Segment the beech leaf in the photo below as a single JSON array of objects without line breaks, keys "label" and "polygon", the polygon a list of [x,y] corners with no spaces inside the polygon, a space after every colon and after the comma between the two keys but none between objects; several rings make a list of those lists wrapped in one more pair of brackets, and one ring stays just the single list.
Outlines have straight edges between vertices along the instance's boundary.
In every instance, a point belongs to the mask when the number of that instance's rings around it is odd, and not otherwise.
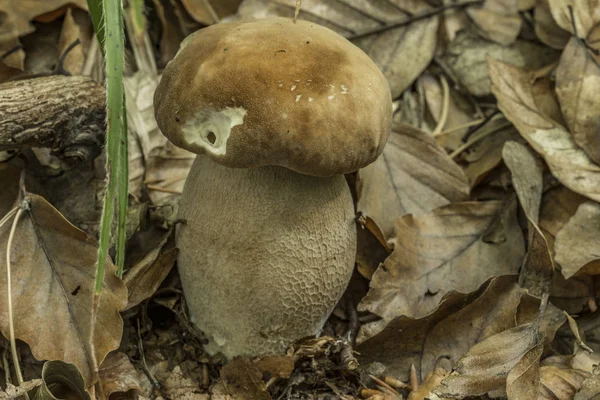
[{"label": "beech leaf", "polygon": [[536,102],[533,91],[534,78],[533,74],[513,66],[496,61],[490,58],[489,63],[490,77],[492,81],[492,91],[498,100],[498,106],[508,120],[512,122],[521,134],[528,142],[545,160],[554,176],[566,186],[572,190],[600,202],[600,166],[594,164],[585,152],[576,144],[571,135],[563,126],[543,114]]},{"label": "beech leaf", "polygon": [[456,164],[436,142],[432,136],[413,127],[395,124],[383,153],[375,162],[359,171],[357,189],[359,198],[357,208],[375,221],[387,238],[393,236],[395,219],[409,213],[418,216],[449,203],[463,201],[468,198],[469,190],[468,180],[461,168]]},{"label": "beech leaf", "polygon": [[[25,197],[29,204],[29,210],[24,213],[17,226],[11,252],[12,290],[12,306],[15,317],[14,322],[15,337],[29,344],[34,357],[41,360],[58,360],[75,365],[82,375],[86,386],[92,383],[92,364],[90,340],[90,314],[92,307],[97,249],[96,243],[86,234],[72,225],[42,197],[31,194]],[[116,267],[108,261],[95,327],[94,338],[95,359],[100,363],[108,353],[119,346],[123,327],[123,322],[119,313],[126,305],[127,295],[125,284],[115,275]],[[7,293],[6,263],[2,261],[0,265],[0,330],[5,337],[9,337]],[[10,227],[9,223],[0,228],[0,260],[5,260]]]}]

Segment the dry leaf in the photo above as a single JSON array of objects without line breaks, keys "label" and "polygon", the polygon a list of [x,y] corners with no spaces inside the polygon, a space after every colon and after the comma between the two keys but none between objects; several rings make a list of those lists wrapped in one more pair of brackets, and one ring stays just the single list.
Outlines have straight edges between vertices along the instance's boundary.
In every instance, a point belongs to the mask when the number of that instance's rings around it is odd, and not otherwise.
[{"label": "dry leaf", "polygon": [[521,18],[519,14],[518,0],[487,0],[480,6],[467,7],[467,13],[484,37],[502,45],[509,45],[515,41],[521,29]]},{"label": "dry leaf", "polygon": [[515,142],[509,141],[504,144],[503,151],[503,158],[512,175],[512,182],[522,207],[529,222],[528,227],[528,240],[529,246],[520,275],[519,284],[527,289],[534,295],[540,297],[549,290],[554,267],[548,245],[538,224],[543,187],[543,172],[534,155],[525,146]]},{"label": "dry leaf", "polygon": [[397,220],[394,252],[376,272],[371,282],[369,292],[359,305],[359,311],[369,311],[387,320],[403,315],[415,318],[422,317],[436,309],[445,294],[451,291],[467,293],[475,290],[490,277],[516,273],[522,262],[524,254],[524,246],[522,234],[515,217],[515,202],[507,204],[499,201],[456,203],[441,207],[420,217],[406,215]]},{"label": "dry leaf", "polygon": [[575,214],[563,228],[557,233],[554,245],[556,261],[561,265],[563,276],[567,279],[571,277],[584,268],[583,273],[592,274],[596,274],[600,273],[600,204],[589,201],[580,205]]},{"label": "dry leaf", "polygon": [[[431,9],[427,3],[422,1],[407,1],[400,7],[388,2],[364,2],[350,4],[346,2],[314,0],[304,0],[298,18],[318,23],[343,35],[365,51],[374,61],[388,80],[393,98],[399,97],[425,69],[432,59],[437,42],[438,16],[434,16],[402,26],[375,33],[361,38],[357,36],[362,33],[380,28],[387,24],[408,19],[412,15],[425,13]],[[244,0],[237,13],[243,18],[263,18],[275,15],[292,18],[295,10],[296,0]]]},{"label": "dry leaf", "polygon": [[[63,66],[65,71],[72,75],[80,75],[85,61],[84,48],[84,41],[89,43],[89,36],[91,32],[86,30],[91,26],[81,26],[75,18],[73,10],[69,8],[65,16],[58,44],[58,57],[65,55]],[[72,47],[77,40],[79,40],[79,44]],[[86,19],[89,18],[86,14]]]},{"label": "dry leaf", "polygon": [[221,19],[235,13],[242,0],[182,0],[182,3],[187,11],[196,21],[206,25],[217,23]]},{"label": "dry leaf", "polygon": [[102,390],[105,396],[109,397],[113,394],[124,394],[131,391],[139,395],[145,395],[149,397],[150,393],[145,393],[140,382],[142,380],[147,380],[146,376],[142,373],[136,370],[126,354],[119,352],[113,352],[108,354],[106,358],[99,367],[99,379],[102,386]]},{"label": "dry leaf", "polygon": [[80,372],[75,365],[56,360],[45,362],[42,371],[42,384],[35,394],[35,400],[55,400],[59,398],[83,400],[89,400],[90,396],[86,391],[86,386]]},{"label": "dry leaf", "polygon": [[592,162],[584,151],[577,146],[569,132],[556,122],[541,113],[533,94],[533,78],[532,74],[513,66],[489,59],[490,76],[492,81],[492,90],[498,100],[498,106],[508,120],[512,122],[522,135],[535,150],[543,156],[554,176],[567,187],[594,200],[600,200],[600,167]]},{"label": "dry leaf", "polygon": [[262,378],[262,372],[246,358],[242,357],[234,358],[234,359],[222,368],[220,372],[221,381],[222,381],[228,394],[235,399],[244,400],[270,400],[271,396],[266,392]]},{"label": "dry leaf", "polygon": [[589,157],[597,163],[600,163],[600,98],[598,94],[600,90],[600,55],[595,55],[585,47],[581,41],[574,37],[568,43],[564,50],[556,71],[556,90],[564,117],[575,142],[587,153]]},{"label": "dry leaf", "polygon": [[492,391],[501,390],[506,387],[506,380],[509,373],[525,354],[538,344],[541,340],[536,323],[529,323],[498,333],[475,345],[468,352],[455,366],[453,371],[436,390],[436,394],[441,396],[462,398],[468,396],[482,395]]},{"label": "dry leaf", "polygon": [[535,25],[535,32],[540,41],[553,48],[558,49],[564,48],[570,37],[569,32],[563,29],[555,22],[550,9],[549,0],[537,0],[534,13]]},{"label": "dry leaf", "polygon": [[[0,56],[20,46],[19,38],[34,31],[35,27],[32,23],[33,19],[41,15],[64,7],[69,4],[73,4],[82,9],[87,10],[87,4],[86,0],[46,0],[42,2],[31,0],[22,0],[18,1],[6,0],[0,1],[0,13],[3,17],[0,26]],[[24,54],[23,50],[19,50],[15,53],[19,54],[18,58],[11,59],[15,62],[9,62],[2,56],[2,61],[11,67],[23,69]]]},{"label": "dry leaf", "polygon": [[540,367],[539,362],[544,348],[543,343],[539,343],[524,354],[517,364],[512,368],[507,377],[506,389],[508,400],[535,399],[538,393],[540,385]]},{"label": "dry leaf", "polygon": [[174,247],[173,231],[171,230],[165,234],[160,242],[138,262],[128,270],[124,280],[128,290],[128,303],[125,310],[132,308],[153,295],[174,266],[178,253],[178,249]]},{"label": "dry leaf", "polygon": [[555,50],[523,40],[518,40],[510,46],[503,46],[489,41],[467,32],[460,32],[455,40],[451,42],[442,58],[450,67],[462,85],[472,94],[478,96],[484,96],[490,94],[490,82],[486,57],[490,57],[516,66],[528,68],[540,68],[558,59],[560,53]]},{"label": "dry leaf", "polygon": [[560,230],[571,218],[576,212],[579,206],[586,201],[586,198],[574,192],[563,186],[561,186],[545,193],[542,199],[542,203],[539,224],[540,228],[544,231],[546,237],[555,237]]},{"label": "dry leaf", "polygon": [[541,381],[540,390],[538,397],[539,400],[571,400],[579,389],[584,381],[590,374],[584,371],[572,368],[568,365],[560,363],[549,363],[547,359],[542,362],[540,370]]},{"label": "dry leaf", "polygon": [[288,355],[267,355],[259,358],[251,363],[262,372],[261,373],[269,379],[272,377],[287,378],[291,376],[294,369],[294,362],[292,357]]},{"label": "dry leaf", "polygon": [[154,117],[153,94],[158,82],[158,77],[143,72],[139,72],[130,77],[125,79],[124,84],[127,102],[128,120],[131,141],[135,140],[137,148],[133,147],[131,151],[130,164],[130,180],[132,188],[130,189],[135,196],[141,197],[143,185],[153,204],[157,205],[169,200],[180,194],[195,156],[195,154],[174,146],[159,130]]},{"label": "dry leaf", "polygon": [[419,216],[436,208],[450,203],[467,200],[469,192],[468,180],[463,172],[437,143],[431,135],[409,126],[395,124],[382,155],[375,162],[359,171],[357,189],[359,198],[357,208],[375,221],[387,238],[393,236],[395,219],[408,213]]},{"label": "dry leaf", "polygon": [[381,363],[386,367],[385,371],[386,375],[393,376],[405,382],[409,380],[410,365],[414,364],[419,376],[421,369],[421,360],[428,333],[435,325],[480,296],[481,293],[461,294],[453,292],[445,296],[438,309],[429,315],[421,319],[414,319],[406,317],[398,317],[387,323],[389,321],[382,321],[383,323],[373,322],[362,326],[357,340],[359,344],[356,348],[360,364],[367,368],[370,363]]},{"label": "dry leaf", "polygon": [[[92,304],[97,248],[96,243],[87,235],[73,226],[44,199],[36,195],[28,195],[29,209],[18,224],[12,249],[12,302],[15,318],[15,336],[30,345],[33,355],[39,360],[59,360],[76,365],[87,384],[91,384],[90,331],[90,312]],[[108,261],[102,294],[98,311],[94,345],[96,358],[100,363],[108,353],[120,345],[123,323],[118,312],[125,307],[127,295],[124,283],[115,276],[116,267]],[[5,302],[0,308],[0,328],[4,336],[8,338],[8,320],[6,300],[7,295],[6,266],[3,261],[0,276],[0,301]],[[0,260],[5,260],[10,223],[0,228]]]},{"label": "dry leaf", "polygon": [[583,381],[581,388],[575,395],[573,400],[597,400],[600,396],[600,365],[597,365],[593,370],[590,376]]},{"label": "dry leaf", "polygon": [[[574,35],[585,38],[588,34],[600,20],[600,1],[596,0],[548,0],[552,15],[557,24],[563,29]],[[571,17],[571,8],[573,12],[574,20]]]}]

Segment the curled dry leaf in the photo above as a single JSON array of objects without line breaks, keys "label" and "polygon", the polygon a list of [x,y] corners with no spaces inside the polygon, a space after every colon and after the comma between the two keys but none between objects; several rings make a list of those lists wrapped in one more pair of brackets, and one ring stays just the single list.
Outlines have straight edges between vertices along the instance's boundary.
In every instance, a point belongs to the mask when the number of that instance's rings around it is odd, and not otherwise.
[{"label": "curled dry leaf", "polygon": [[469,192],[468,180],[463,172],[437,143],[432,136],[413,127],[395,124],[383,153],[375,162],[359,171],[357,188],[358,198],[357,210],[363,212],[374,220],[388,239],[392,236],[396,219],[408,213],[419,216],[441,206],[454,202],[459,202],[467,199]]},{"label": "curled dry leaf", "polygon": [[266,392],[264,383],[262,380],[262,375],[261,370],[248,359],[244,357],[239,357],[234,359],[221,369],[220,374],[221,380],[227,393],[235,399],[246,400],[270,400],[271,396]]},{"label": "curled dry leaf", "polygon": [[508,400],[536,399],[540,388],[540,359],[544,347],[543,343],[539,343],[526,352],[523,356],[510,371],[507,377],[506,384],[506,389]]},{"label": "curled dry leaf", "polygon": [[481,395],[498,390],[503,390],[506,386],[506,380],[509,373],[527,352],[540,343],[541,338],[538,332],[538,327],[536,323],[529,323],[498,333],[475,345],[468,352],[455,366],[453,371],[434,392],[443,397],[461,397]]},{"label": "curled dry leaf", "polygon": [[498,105],[508,120],[513,123],[520,133],[537,152],[543,156],[554,176],[566,186],[576,192],[598,201],[600,200],[600,169],[574,141],[571,135],[565,128],[542,113],[536,101],[533,91],[533,75],[516,67],[496,61],[490,58],[489,63],[490,75],[492,82],[492,90],[498,101]]},{"label": "curled dry leaf", "polygon": [[196,21],[206,25],[217,23],[221,19],[235,13],[242,0],[182,0],[182,3],[186,10],[192,17]]},{"label": "curled dry leaf", "polygon": [[[14,321],[15,337],[29,344],[34,356],[41,360],[61,360],[75,365],[82,374],[87,386],[91,383],[92,360],[90,356],[90,312],[92,305],[97,247],[95,242],[83,232],[72,225],[42,197],[28,194],[29,209],[23,216],[17,226],[11,254],[12,261],[12,304],[14,315],[18,316]],[[119,346],[123,324],[119,312],[126,304],[127,294],[125,285],[115,274],[116,268],[109,260],[107,267],[95,328],[95,358],[100,362],[105,358],[106,354]],[[8,326],[6,265],[2,261],[0,268],[0,328],[4,336],[8,338]],[[10,224],[6,224],[0,230],[0,260],[5,260]]]},{"label": "curled dry leaf", "polygon": [[[421,73],[431,61],[436,47],[439,18],[435,15],[425,19],[362,37],[357,36],[362,33],[384,27],[388,24],[408,19],[412,15],[421,14],[431,10],[428,4],[422,1],[405,1],[402,7],[396,6],[391,2],[381,2],[361,1],[352,3],[337,1],[304,0],[298,18],[318,23],[333,30],[351,40],[371,57],[388,80],[393,98],[397,98]],[[237,13],[243,18],[262,18],[275,15],[289,17],[294,17],[296,0],[244,0]]]},{"label": "curled dry leaf", "polygon": [[575,395],[573,400],[590,400],[597,399],[600,395],[600,365],[597,365],[593,370],[590,376],[584,380],[579,391]]},{"label": "curled dry leaf", "polygon": [[561,265],[563,276],[567,279],[579,272],[583,268],[582,273],[593,274],[595,275],[600,273],[600,204],[589,201],[580,205],[575,214],[563,228],[557,233],[554,245],[556,261]]},{"label": "curled dry leaf", "polygon": [[139,198],[144,187],[154,205],[162,204],[182,192],[188,172],[196,155],[175,146],[159,131],[154,117],[153,94],[158,83],[158,77],[143,72],[139,72],[124,80],[127,103],[128,121],[130,132],[130,137],[135,138],[130,155],[130,174],[131,192]]},{"label": "curled dry leaf", "polygon": [[149,381],[146,385],[142,385],[141,381],[148,381],[147,377],[135,368],[126,354],[119,352],[113,352],[108,354],[104,361],[99,368],[99,379],[102,386],[102,391],[107,398],[114,397],[113,394],[122,394],[132,391],[139,395],[150,395],[150,393],[145,393],[143,386],[150,386]]},{"label": "curled dry leaf", "polygon": [[[574,35],[581,37],[586,37],[593,28],[600,20],[600,0],[548,0],[552,15],[557,24],[563,29]],[[571,9],[574,17],[574,22],[571,16]]]},{"label": "curled dry leaf", "polygon": [[563,49],[569,40],[570,36],[569,32],[563,29],[555,22],[550,9],[549,0],[537,0],[534,13],[535,31],[538,38],[545,44],[553,48],[558,49]]},{"label": "curled dry leaf", "polygon": [[528,240],[529,246],[520,275],[520,281],[521,286],[528,289],[533,295],[541,297],[543,293],[547,292],[551,282],[554,269],[553,261],[545,238],[538,224],[543,187],[543,172],[534,155],[523,145],[513,141],[505,142],[502,153],[505,163],[512,175],[512,182],[522,207],[529,222],[528,227]]},{"label": "curled dry leaf", "polygon": [[128,302],[126,310],[132,308],[153,295],[174,266],[177,257],[178,251],[174,246],[173,230],[172,229],[165,233],[160,242],[138,262],[128,270],[124,280],[128,290]]},{"label": "curled dry leaf", "polygon": [[540,400],[572,400],[575,394],[581,387],[583,383],[590,373],[577,369],[571,367],[570,362],[554,362],[553,357],[543,361],[540,370],[540,378],[541,380],[540,391],[537,398]]},{"label": "curled dry leaf", "polygon": [[565,120],[572,134],[574,140],[587,154],[595,163],[600,163],[600,95],[600,55],[595,55],[582,42],[573,36],[565,48],[562,55],[556,71],[556,91]]},{"label": "curled dry leaf", "polygon": [[369,292],[357,307],[361,311],[369,311],[387,320],[403,315],[415,318],[423,317],[437,308],[444,295],[451,291],[466,293],[474,291],[490,277],[516,273],[521,265],[524,254],[523,236],[516,220],[516,204],[512,201],[507,204],[499,201],[456,203],[441,207],[427,214],[417,217],[406,215],[397,220],[396,226],[395,247],[393,253],[375,273],[371,282]]},{"label": "curled dry leaf", "polygon": [[502,45],[509,45],[515,41],[521,29],[522,20],[519,11],[519,5],[517,0],[487,0],[480,6],[476,6],[467,8],[467,13],[480,31],[486,38]]},{"label": "curled dry leaf", "polygon": [[84,381],[78,369],[75,365],[56,360],[45,362],[42,371],[42,384],[36,393],[35,400],[54,400],[59,398],[85,400],[89,400],[90,396],[86,391]]},{"label": "curled dry leaf", "polygon": [[483,96],[490,94],[490,81],[486,56],[514,65],[530,69],[535,68],[540,68],[557,60],[560,54],[555,50],[523,40],[518,40],[510,46],[503,46],[486,40],[468,32],[461,32],[449,45],[442,59],[448,64],[459,81],[472,95]]}]

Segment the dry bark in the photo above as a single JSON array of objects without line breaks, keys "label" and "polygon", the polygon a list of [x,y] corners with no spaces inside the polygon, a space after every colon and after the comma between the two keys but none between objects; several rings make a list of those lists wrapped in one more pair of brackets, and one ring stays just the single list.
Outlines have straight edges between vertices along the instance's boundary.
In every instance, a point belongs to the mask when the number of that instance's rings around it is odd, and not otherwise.
[{"label": "dry bark", "polygon": [[51,148],[54,154],[68,161],[87,160],[97,156],[104,140],[105,122],[105,98],[103,85],[82,76],[60,76],[59,75],[7,82],[0,84],[0,150],[24,147],[40,147]]}]

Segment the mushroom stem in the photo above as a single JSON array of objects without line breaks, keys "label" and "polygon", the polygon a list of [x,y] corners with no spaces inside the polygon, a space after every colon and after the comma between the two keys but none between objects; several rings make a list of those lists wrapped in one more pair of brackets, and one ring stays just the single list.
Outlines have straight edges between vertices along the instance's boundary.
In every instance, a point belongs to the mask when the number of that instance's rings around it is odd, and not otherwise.
[{"label": "mushroom stem", "polygon": [[272,166],[247,169],[233,169],[216,164],[208,156],[198,155],[191,169],[180,202],[180,216],[187,221],[178,230],[177,242],[179,247],[178,266],[192,321],[210,338],[206,349],[211,355],[220,352],[228,358],[240,355],[250,356],[283,351],[295,340],[307,336],[318,335],[325,321],[345,290],[353,270],[356,247],[356,231],[352,198],[343,175],[324,178],[304,175],[282,167]]}]

